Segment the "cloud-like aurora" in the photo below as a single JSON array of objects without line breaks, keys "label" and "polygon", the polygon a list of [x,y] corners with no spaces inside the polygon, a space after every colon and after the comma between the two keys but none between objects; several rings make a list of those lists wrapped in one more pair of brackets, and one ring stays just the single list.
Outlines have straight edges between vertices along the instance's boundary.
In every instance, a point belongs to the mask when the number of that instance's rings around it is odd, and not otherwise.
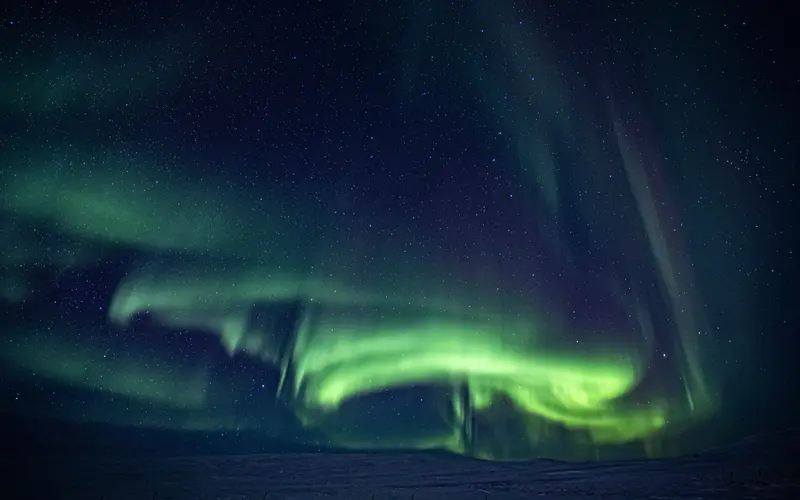
[{"label": "cloud-like aurora", "polygon": [[[558,326],[536,318],[471,315],[455,308],[449,314],[445,306],[429,309],[422,304],[400,305],[379,297],[342,293],[340,284],[329,286],[324,282],[251,270],[251,280],[236,280],[190,268],[182,271],[156,272],[149,270],[130,275],[121,285],[109,309],[112,320],[125,325],[143,312],[162,324],[214,333],[231,354],[242,353],[276,366],[281,370],[280,396],[290,404],[305,425],[313,427],[327,421],[348,401],[382,391],[423,385],[450,386],[441,404],[452,407],[450,432],[425,443],[425,447],[442,447],[463,453],[471,452],[473,444],[464,440],[472,433],[461,428],[474,424],[463,415],[494,411],[493,405],[510,403],[533,427],[558,426],[580,433],[596,445],[623,443],[647,438],[664,430],[668,420],[680,421],[682,402],[653,396],[645,405],[634,395],[645,373],[642,352],[636,347],[606,344],[591,348],[557,347]],[[528,452],[535,453],[536,443],[530,442]],[[483,451],[485,458],[503,458]],[[345,441],[335,443],[341,446],[353,445]]]},{"label": "cloud-like aurora", "polygon": [[[322,206],[291,209],[298,217],[288,221],[279,194],[219,187],[211,180],[156,176],[147,161],[130,162],[130,156],[64,151],[7,171],[1,199],[4,217],[17,229],[8,233],[21,251],[6,255],[5,272],[48,261],[58,269],[88,265],[108,247],[136,248],[145,264],[129,272],[116,289],[108,309],[109,321],[123,327],[143,313],[165,328],[216,334],[228,354],[248,357],[276,370],[280,377],[277,395],[312,434],[327,436],[332,445],[357,448],[440,448],[490,459],[523,458],[543,454],[561,456],[558,448],[587,451],[599,447],[655,440],[706,416],[712,408],[699,360],[685,335],[653,322],[653,300],[608,272],[592,292],[605,298],[597,321],[571,316],[554,279],[515,282],[513,272],[466,273],[462,264],[389,252],[376,264],[350,250],[353,243],[341,225],[311,233],[291,228],[299,221],[327,220]],[[34,369],[50,379],[162,408],[171,417],[162,419],[147,411],[138,419],[115,412],[94,415],[118,423],[186,428],[259,428],[258,419],[274,420],[274,416],[219,412],[206,402],[202,384],[213,385],[214,378],[201,369],[148,378],[149,367],[170,365],[169,357],[158,361],[141,353],[105,361],[95,346],[67,343],[57,338],[26,343],[7,353],[4,363],[21,374]],[[682,332],[691,326],[696,310],[686,288],[687,273],[674,273],[675,266],[685,267],[661,238],[646,175],[626,152],[653,254],[653,280],[661,280],[672,305],[657,314],[684,315],[677,325]],[[440,420],[411,433],[361,428],[370,397],[411,387],[431,387],[434,395],[426,400]],[[669,351],[671,365],[652,370],[654,337],[677,339]],[[402,248],[404,233],[399,231],[379,241],[384,248]],[[87,161],[94,156],[90,177],[62,165]],[[558,270],[568,284],[587,282],[567,266]],[[563,243],[519,250],[523,255],[569,247]],[[498,288],[515,289],[526,285],[530,293],[498,296]],[[71,360],[65,364],[49,363],[57,351]],[[661,380],[665,373],[684,382],[678,387]],[[52,232],[52,244],[42,245],[42,233]],[[271,425],[268,434],[279,438],[280,425]],[[258,220],[249,214],[258,199]],[[302,243],[327,238],[324,246]],[[35,237],[28,236],[30,226],[39,228]],[[118,344],[110,350],[121,353],[127,348]]]},{"label": "cloud-like aurora", "polygon": [[[361,215],[335,218],[330,207],[348,203],[337,194],[283,196],[283,186],[239,184],[205,165],[199,175],[180,154],[78,145],[4,157],[0,210],[15,251],[3,253],[1,281],[8,283],[7,298],[24,301],[25,273],[44,264],[61,272],[98,262],[109,248],[133,250],[144,265],[130,270],[114,292],[107,318],[118,327],[129,326],[142,314],[164,329],[215,335],[230,356],[247,357],[278,373],[277,390],[265,406],[278,398],[310,433],[297,439],[359,449],[440,448],[488,459],[527,458],[540,455],[587,456],[604,447],[657,442],[710,415],[715,403],[692,334],[703,325],[686,252],[678,251],[680,231],[668,231],[670,198],[655,184],[654,162],[641,160],[651,147],[627,129],[614,108],[610,111],[613,131],[605,138],[580,133],[565,111],[571,98],[543,57],[497,57],[478,43],[454,43],[475,55],[463,72],[480,101],[502,103],[485,110],[516,146],[520,177],[528,181],[527,201],[514,200],[540,224],[529,229],[539,237],[531,247],[509,249],[505,269],[477,250],[467,250],[468,260],[442,250],[451,236],[416,221],[391,220],[392,228],[378,236],[357,233]],[[209,393],[234,392],[216,380],[212,371],[187,365],[164,371],[175,359],[146,352],[125,353],[129,346],[112,342],[103,350],[72,332],[55,330],[46,336],[18,335],[2,356],[4,368],[25,379],[29,373],[115,399],[106,408],[136,407],[140,412],[80,411],[74,417],[122,424],[190,429],[262,429],[278,439],[287,426],[275,407],[251,414],[210,401]],[[564,237],[565,199],[578,190],[583,194],[576,208],[593,231],[612,235],[600,251],[613,256],[604,270],[588,270],[575,263],[578,253]],[[426,397],[418,404],[434,418],[404,433],[378,424],[365,430],[376,397],[424,387]],[[603,298],[591,320],[576,313],[561,287]],[[44,94],[12,99],[27,106],[48,101],[73,102],[70,85],[59,85]],[[512,37],[532,49],[537,44],[512,22],[494,25],[488,20],[490,34]],[[568,169],[556,150],[563,141],[583,152],[581,168]],[[591,194],[620,188],[620,208],[609,215]],[[479,238],[488,229],[457,220],[461,233]],[[606,140],[619,144],[613,155],[604,153]],[[467,39],[466,27],[453,26],[455,35]],[[626,182],[611,187],[609,171]],[[407,245],[409,234],[429,244]],[[420,40],[409,40],[407,46],[425,49]],[[487,71],[508,61],[508,71]],[[119,94],[111,91],[97,98],[114,100]],[[442,227],[455,219],[445,213]],[[424,34],[424,24],[409,31]],[[400,57],[419,57],[411,50]]]},{"label": "cloud-like aurora", "polygon": [[[92,178],[66,178],[59,189],[49,179],[47,169],[27,169],[7,184],[2,197],[6,217],[41,225],[90,246],[128,246],[141,250],[145,264],[130,271],[117,287],[107,311],[111,322],[124,327],[144,313],[166,328],[216,334],[229,355],[247,356],[279,372],[277,395],[311,434],[327,436],[331,445],[356,448],[440,448],[489,459],[523,458],[542,454],[562,456],[559,446],[585,456],[598,447],[656,440],[707,415],[711,406],[694,404],[708,399],[701,368],[694,356],[690,371],[681,360],[687,351],[680,336],[670,352],[671,368],[685,383],[677,389],[653,376],[653,339],[656,335],[649,299],[623,287],[593,290],[605,296],[603,321],[587,323],[584,318],[568,316],[551,281],[535,283],[530,293],[497,298],[498,285],[514,283],[506,273],[465,274],[454,284],[452,270],[424,259],[404,260],[388,254],[379,266],[367,266],[349,251],[347,237],[332,238],[325,249],[303,248],[303,232],[290,235],[276,203],[264,209],[257,225],[245,230],[247,192],[238,197],[202,186],[204,181],[166,179],[156,184],[143,165],[128,174],[115,174],[113,160],[95,166]],[[144,425],[258,428],[259,415],[223,414],[206,404],[198,380],[211,385],[213,377],[188,374],[139,387],[125,382],[147,380],[146,366],[166,366],[169,359],[156,363],[145,355],[108,363],[115,377],[102,379],[91,369],[104,365],[92,345],[62,350],[55,344],[32,343],[24,351],[10,353],[9,366],[24,372],[43,360],[35,352],[62,352],[75,360],[64,365],[46,363],[40,373],[61,382],[112,393],[175,413],[174,406],[191,406],[166,420],[107,415],[112,422]],[[436,408],[439,420],[409,434],[361,428],[370,397],[412,387],[430,387],[434,395],[424,404]],[[136,177],[147,198],[112,203],[114,187]],[[169,229],[206,216],[219,223],[203,225],[193,236],[182,240]],[[402,247],[401,235],[383,239],[386,247]],[[663,264],[655,267],[665,273],[670,249],[659,249]],[[99,219],[90,208],[100,203],[110,209]],[[284,236],[262,245],[274,228]],[[272,426],[266,433],[277,438],[279,426]],[[40,251],[25,254],[34,260],[42,258]],[[165,251],[180,254],[176,257],[158,256]],[[352,259],[346,268],[339,266],[343,258]],[[683,286],[676,280],[667,289]]]}]

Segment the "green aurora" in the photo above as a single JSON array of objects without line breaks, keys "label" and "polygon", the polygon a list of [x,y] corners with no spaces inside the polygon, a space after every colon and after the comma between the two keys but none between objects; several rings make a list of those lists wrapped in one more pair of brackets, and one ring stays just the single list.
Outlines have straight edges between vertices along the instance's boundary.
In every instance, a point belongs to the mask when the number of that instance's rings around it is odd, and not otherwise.
[{"label": "green aurora", "polygon": [[[276,396],[290,406],[304,427],[328,434],[336,447],[369,446],[356,434],[336,435],[341,425],[334,416],[344,407],[372,394],[415,386],[441,387],[436,398],[443,427],[433,435],[384,439],[374,447],[440,448],[490,459],[522,458],[539,452],[546,437],[558,429],[566,429],[574,447],[592,448],[661,438],[671,430],[708,416],[714,405],[688,346],[675,351],[684,382],[682,390],[655,386],[646,378],[654,329],[645,300],[631,294],[618,298],[618,307],[631,312],[626,323],[607,323],[608,332],[582,332],[586,325],[551,313],[544,289],[540,307],[527,301],[497,300],[495,284],[486,274],[456,286],[444,280],[444,269],[419,258],[413,280],[388,271],[410,263],[384,261],[386,280],[353,273],[338,273],[337,256],[319,260],[328,266],[304,268],[311,257],[289,256],[271,267],[235,260],[247,244],[248,234],[214,230],[237,226],[231,223],[192,225],[190,219],[235,217],[235,204],[220,195],[210,199],[206,188],[203,207],[215,207],[208,218],[195,203],[184,217],[178,207],[188,206],[198,190],[183,184],[160,183],[156,188],[171,196],[150,195],[131,204],[111,202],[108,177],[96,174],[72,192],[68,181],[51,191],[46,176],[36,179],[28,170],[19,184],[11,184],[4,197],[7,211],[92,242],[193,253],[201,242],[208,242],[194,263],[154,261],[128,273],[115,292],[108,311],[110,322],[123,328],[144,313],[168,329],[200,331],[217,336],[230,356],[243,355],[273,367],[281,374]],[[6,364],[42,377],[180,411],[156,426],[194,428],[203,420],[210,429],[252,427],[252,422],[211,412],[205,397],[212,382],[207,371],[127,352],[123,346],[65,343],[42,335],[37,342],[18,342],[3,354]],[[519,441],[520,436],[500,433],[499,443],[481,444],[482,427],[507,420],[510,413],[522,423],[523,444],[508,451],[502,441]],[[167,224],[193,227],[192,238],[184,238]],[[563,339],[589,337],[600,340],[572,345]],[[171,366],[170,373],[153,372],[153,366]],[[275,253],[264,248],[264,255],[276,260]],[[266,260],[256,253],[251,262]],[[148,236],[164,233],[172,239]],[[117,353],[108,360],[100,353]]]},{"label": "green aurora", "polygon": [[[501,266],[485,250],[495,243],[486,235],[462,253],[447,250],[449,236],[435,224],[404,217],[385,223],[391,230],[365,237],[361,228],[379,224],[382,207],[357,212],[356,202],[330,189],[290,197],[283,182],[255,186],[189,154],[173,154],[168,147],[103,145],[76,140],[4,153],[0,207],[10,251],[5,252],[0,282],[5,300],[20,304],[36,295],[28,277],[44,269],[57,275],[85,270],[112,254],[123,250],[134,254],[106,309],[108,324],[96,328],[117,331],[134,328],[146,316],[167,336],[182,332],[216,337],[228,356],[260,364],[277,374],[274,392],[266,397],[277,409],[258,415],[237,410],[236,383],[218,379],[204,360],[182,360],[135,348],[111,335],[101,344],[67,326],[36,324],[9,334],[8,346],[0,354],[4,369],[20,380],[49,380],[67,387],[102,393],[105,403],[92,411],[65,408],[62,417],[124,425],[180,429],[256,429],[271,438],[284,438],[296,422],[309,433],[286,438],[354,449],[441,449],[491,460],[552,456],[591,457],[608,447],[633,446],[654,457],[670,439],[712,416],[721,401],[700,355],[698,332],[708,330],[678,219],[671,211],[674,201],[657,176],[660,164],[650,139],[622,117],[625,104],[610,99],[602,111],[589,110],[547,61],[544,43],[504,20],[501,8],[496,21],[487,23],[490,36],[514,38],[537,57],[505,54],[509,69],[495,72],[496,54],[478,44],[459,43],[460,50],[476,53],[469,64],[451,71],[479,98],[498,102],[540,74],[529,99],[485,109],[517,151],[514,173],[529,188],[527,200],[504,200],[514,210],[533,214],[523,220],[538,240],[536,247],[514,249],[517,261],[531,261],[524,273],[511,264]],[[436,417],[414,432],[367,428],[369,398],[420,387],[428,388],[422,406]],[[593,230],[611,235],[603,252],[623,255],[601,270],[588,271],[559,230],[570,189],[588,194],[577,208]],[[402,54],[404,73],[397,97],[420,90],[414,68],[449,43],[427,34],[426,20],[444,14],[432,10],[413,17]],[[85,93],[86,80],[65,75],[70,83],[37,81],[32,91],[3,97],[6,102],[42,116]],[[603,304],[588,316],[577,315],[551,277],[558,275],[565,288],[582,287]],[[565,183],[554,143],[580,144],[582,167]],[[598,211],[590,193],[620,189],[620,212]],[[579,123],[600,113],[611,126],[609,135],[580,131]],[[135,89],[157,93],[178,75],[138,79]],[[130,79],[157,54],[156,48],[137,55],[119,78]],[[440,226],[461,219],[459,209],[445,207]],[[586,116],[568,116],[560,110],[573,100]],[[121,93],[111,86],[96,98],[117,102]],[[622,189],[610,187],[611,174],[624,180]],[[481,234],[482,227],[464,227],[461,234]],[[519,217],[510,211],[501,217],[511,224]],[[486,14],[476,7],[473,23]],[[456,38],[466,28],[453,25]]]}]

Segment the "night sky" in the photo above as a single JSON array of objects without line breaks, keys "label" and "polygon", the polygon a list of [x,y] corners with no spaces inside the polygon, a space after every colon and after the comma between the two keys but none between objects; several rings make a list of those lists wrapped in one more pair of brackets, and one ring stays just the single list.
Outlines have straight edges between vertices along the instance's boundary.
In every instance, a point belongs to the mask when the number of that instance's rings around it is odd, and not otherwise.
[{"label": "night sky", "polygon": [[797,353],[794,246],[797,85],[786,14],[747,2],[438,2],[434,1],[294,2],[62,2],[14,2],[0,10],[0,312],[0,411],[16,418],[56,419],[88,426],[245,440],[276,448],[379,450],[439,449],[492,460],[544,457],[603,458],[619,451],[643,457],[672,454],[792,423],[798,399],[793,362]]}]

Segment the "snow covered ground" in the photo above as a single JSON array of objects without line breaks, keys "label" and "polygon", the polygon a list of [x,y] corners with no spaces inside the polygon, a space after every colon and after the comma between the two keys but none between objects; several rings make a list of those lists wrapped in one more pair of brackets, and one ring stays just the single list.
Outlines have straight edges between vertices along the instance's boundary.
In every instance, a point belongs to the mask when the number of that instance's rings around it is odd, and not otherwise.
[{"label": "snow covered ground", "polygon": [[30,474],[18,477],[14,495],[3,498],[136,500],[223,499],[232,500],[295,499],[473,499],[576,498],[629,499],[800,498],[800,469],[796,456],[800,435],[792,432],[756,438],[699,455],[677,459],[630,462],[577,464],[548,461],[521,463],[497,463],[476,461],[464,458],[421,454],[391,455],[359,454],[280,454],[167,458],[55,458],[27,459],[24,463]]}]

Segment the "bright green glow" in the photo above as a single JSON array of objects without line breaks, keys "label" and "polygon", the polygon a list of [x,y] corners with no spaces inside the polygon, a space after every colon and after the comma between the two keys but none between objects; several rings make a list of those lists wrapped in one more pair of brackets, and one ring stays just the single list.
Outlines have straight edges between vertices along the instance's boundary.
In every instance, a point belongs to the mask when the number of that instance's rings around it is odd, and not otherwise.
[{"label": "bright green glow", "polygon": [[[332,288],[319,281],[311,285],[307,279],[272,278],[253,269],[248,280],[232,272],[233,278],[186,273],[142,273],[123,282],[110,310],[113,321],[124,324],[137,313],[147,311],[163,324],[194,327],[216,333],[231,354],[241,352],[278,366],[284,373],[283,391],[300,418],[308,427],[324,426],[348,402],[369,394],[418,385],[451,386],[450,403],[455,410],[451,431],[435,438],[435,446],[489,458],[502,458],[485,449],[472,451],[458,430],[470,420],[466,415],[493,414],[499,401],[510,401],[534,437],[544,425],[561,426],[588,437],[596,445],[620,443],[649,438],[665,429],[668,420],[681,421],[686,403],[679,398],[649,398],[652,402],[642,404],[633,397],[643,377],[644,351],[605,343],[592,348],[581,346],[567,350],[553,348],[553,340],[563,335],[557,323],[541,321],[534,316],[511,318],[505,316],[454,314],[418,306],[398,309],[396,303],[365,295],[343,293],[337,285]],[[306,303],[302,320],[294,332],[276,332],[249,319],[250,303],[288,303],[294,299]],[[279,348],[284,335],[291,337],[289,350]],[[346,435],[336,444],[357,447]],[[467,387],[466,400],[460,396],[458,387]],[[411,446],[413,439],[393,446]],[[430,437],[422,440],[432,447]]]},{"label": "bright green glow", "polygon": [[356,318],[346,321],[334,310],[329,323],[318,317],[313,319],[316,330],[304,330],[294,352],[295,393],[300,394],[304,407],[333,411],[344,401],[352,397],[389,388],[425,383],[464,382],[470,387],[480,388],[469,403],[477,409],[488,406],[495,395],[509,396],[521,410],[542,416],[555,423],[587,429],[601,441],[621,441],[646,435],[664,424],[663,409],[654,407],[643,410],[629,410],[614,401],[632,389],[638,378],[636,366],[629,358],[620,357],[597,361],[571,358],[538,352],[534,344],[517,340],[532,337],[523,323],[503,328],[493,327],[492,322],[461,322],[442,320],[413,321],[405,327],[384,327],[373,330],[358,325]]},{"label": "bright green glow", "polygon": [[636,365],[630,357],[619,356],[596,360],[562,356],[540,351],[532,341],[531,328],[523,322],[515,325],[494,326],[491,321],[428,320],[412,322],[404,327],[386,327],[373,330],[358,326],[355,318],[349,323],[334,311],[329,322],[314,317],[316,330],[301,332],[301,336],[313,336],[298,343],[295,352],[295,392],[302,395],[302,405],[332,411],[344,401],[355,396],[394,387],[426,383],[464,383],[472,389],[469,404],[478,410],[489,406],[496,395],[511,397],[520,410],[541,416],[554,423],[588,430],[601,442],[616,442],[644,436],[664,426],[664,409],[655,406],[640,410],[627,409],[616,400],[632,390],[639,377]]}]

